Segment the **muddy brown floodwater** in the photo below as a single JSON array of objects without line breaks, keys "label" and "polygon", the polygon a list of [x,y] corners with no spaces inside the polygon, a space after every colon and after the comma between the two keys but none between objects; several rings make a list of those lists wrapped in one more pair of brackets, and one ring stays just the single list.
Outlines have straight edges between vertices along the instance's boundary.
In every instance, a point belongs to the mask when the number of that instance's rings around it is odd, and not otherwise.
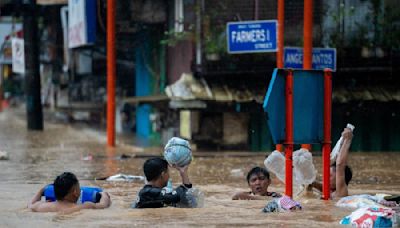
[{"label": "muddy brown floodwater", "polygon": [[[129,209],[143,183],[111,182],[96,179],[119,173],[135,175],[142,175],[142,165],[149,155],[161,155],[161,149],[157,148],[143,151],[133,146],[121,144],[115,149],[108,149],[104,146],[106,142],[104,134],[84,128],[78,128],[60,124],[46,124],[44,132],[27,132],[25,120],[14,113],[12,109],[0,114],[0,150],[8,152],[10,160],[0,161],[0,227],[131,227],[136,226],[189,227],[250,227],[254,226],[307,227],[337,227],[341,218],[350,213],[350,210],[335,207],[333,201],[321,201],[317,193],[310,195],[301,194],[295,198],[303,204],[303,210],[294,212],[265,214],[260,211],[267,201],[232,201],[231,196],[237,191],[248,190],[245,178],[246,172],[255,165],[262,165],[266,153],[244,153],[198,152],[189,170],[192,183],[204,192],[206,197],[204,208],[188,209],[173,208],[151,209]],[[40,187],[53,181],[54,177],[64,171],[73,171],[81,181],[81,185],[100,186],[110,193],[113,202],[110,208],[103,210],[86,210],[68,215],[62,215],[51,213],[33,213],[26,209],[27,203]],[[350,162],[354,175],[350,188],[350,194],[369,193],[400,193],[400,153],[350,153]],[[284,186],[274,178],[270,190],[283,192]],[[315,156],[314,160],[320,176],[321,164],[321,156]],[[177,173],[173,169],[171,173],[175,186],[180,182]],[[117,159],[123,154],[133,157],[125,159]],[[93,156],[91,160],[84,160],[89,155]]]}]

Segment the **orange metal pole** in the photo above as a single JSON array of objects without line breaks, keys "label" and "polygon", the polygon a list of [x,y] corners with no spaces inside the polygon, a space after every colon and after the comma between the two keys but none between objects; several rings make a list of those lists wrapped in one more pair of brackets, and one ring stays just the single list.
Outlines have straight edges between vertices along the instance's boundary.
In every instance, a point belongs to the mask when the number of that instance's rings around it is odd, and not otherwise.
[{"label": "orange metal pole", "polygon": [[107,142],[108,146],[115,147],[115,91],[116,71],[115,66],[116,68],[115,33],[115,8],[116,4],[115,0],[107,0]]},{"label": "orange metal pole", "polygon": [[[276,58],[277,68],[283,68],[284,66],[283,58],[284,38],[284,0],[278,0],[277,16],[278,26],[278,48]],[[276,150],[281,151],[283,151],[283,145],[281,144],[277,144],[276,146]]]},{"label": "orange metal pole", "polygon": [[[304,0],[304,27],[303,34],[304,38],[303,65],[303,69],[308,70],[312,69],[312,43],[313,29],[312,31],[313,25],[313,0]],[[309,144],[302,144],[301,147],[307,149],[311,152],[311,145]]]},{"label": "orange metal pole", "polygon": [[330,197],[330,163],[331,141],[331,123],[332,101],[332,73],[330,69],[325,69],[324,72],[324,138],[322,151],[323,153],[323,192],[323,199],[327,201]]},{"label": "orange metal pole", "polygon": [[294,196],[293,195],[293,162],[292,158],[293,150],[294,139],[293,134],[293,70],[287,71],[286,82],[285,98],[286,102],[286,128],[285,151],[285,155],[286,159],[285,166],[285,194],[290,197]]},{"label": "orange metal pole", "polygon": [[278,24],[278,48],[276,58],[277,58],[276,63],[277,61],[277,68],[283,68],[284,66],[283,58],[284,38],[284,0],[278,0],[277,18]]},{"label": "orange metal pole", "polygon": [[312,29],[313,25],[313,0],[304,0],[304,29],[303,33],[304,39],[304,48],[303,65],[303,69],[309,70],[312,69],[312,37],[313,33]]}]

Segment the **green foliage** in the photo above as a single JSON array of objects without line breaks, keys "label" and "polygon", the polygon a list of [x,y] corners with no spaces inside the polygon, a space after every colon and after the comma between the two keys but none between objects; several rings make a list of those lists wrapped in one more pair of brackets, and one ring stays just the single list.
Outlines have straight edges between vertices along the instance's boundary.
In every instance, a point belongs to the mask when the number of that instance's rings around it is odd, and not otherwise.
[{"label": "green foliage", "polygon": [[179,42],[181,41],[190,39],[191,35],[191,32],[189,31],[177,32],[173,29],[172,29],[168,31],[165,31],[164,36],[165,38],[160,41],[160,43],[161,45],[174,46]]},{"label": "green foliage", "polygon": [[[400,8],[392,5],[396,3],[388,4],[381,0],[364,0],[371,3],[368,12],[365,13],[365,18],[363,18],[362,22],[355,24],[356,28],[350,39],[348,44],[352,47],[381,47],[387,49],[391,49],[400,50]],[[335,30],[330,36],[329,43],[330,46],[338,48],[345,46],[344,32],[343,27],[347,19],[355,15],[355,6],[347,7],[343,4],[340,4],[338,13],[333,13],[329,15],[336,25]]]},{"label": "green foliage", "polygon": [[348,9],[346,9],[344,4],[342,2],[339,6],[339,10],[338,13],[332,13],[328,15],[331,17],[335,24],[335,32],[330,35],[330,39],[329,46],[339,48],[343,46],[344,44],[344,34],[341,30],[341,22],[345,16],[350,16],[354,15],[355,9],[353,6]]},{"label": "green foliage", "polygon": [[211,31],[211,33],[207,36],[205,37],[204,48],[206,53],[209,54],[222,54],[226,53],[227,49],[226,38],[226,34],[224,30],[222,30],[217,31]]},{"label": "green foliage", "polygon": [[385,10],[383,17],[380,18],[382,19],[377,21],[378,25],[381,29],[381,37],[380,43],[383,47],[387,48],[391,48],[395,50],[400,50],[400,7],[395,7],[387,6],[386,5]]}]

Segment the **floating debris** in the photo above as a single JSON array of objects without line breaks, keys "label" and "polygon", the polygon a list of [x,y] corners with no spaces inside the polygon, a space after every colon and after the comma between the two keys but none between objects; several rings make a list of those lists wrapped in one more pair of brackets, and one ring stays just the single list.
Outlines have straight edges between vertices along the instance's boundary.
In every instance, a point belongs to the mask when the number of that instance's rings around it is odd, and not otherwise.
[{"label": "floating debris", "polygon": [[9,158],[8,153],[4,151],[0,151],[0,160],[9,160]]},{"label": "floating debris", "polygon": [[121,155],[116,157],[116,159],[121,160],[123,160],[128,159],[133,157],[130,155],[123,154]]},{"label": "floating debris", "polygon": [[141,176],[129,175],[119,173],[119,174],[114,175],[107,178],[106,181],[125,181],[129,182],[136,181],[145,181],[145,177]]},{"label": "floating debris", "polygon": [[84,157],[81,157],[81,160],[84,161],[89,161],[93,160],[93,156],[92,155],[88,155]]},{"label": "floating debris", "polygon": [[234,177],[243,177],[244,175],[244,173],[242,169],[233,169],[230,171],[230,175]]}]

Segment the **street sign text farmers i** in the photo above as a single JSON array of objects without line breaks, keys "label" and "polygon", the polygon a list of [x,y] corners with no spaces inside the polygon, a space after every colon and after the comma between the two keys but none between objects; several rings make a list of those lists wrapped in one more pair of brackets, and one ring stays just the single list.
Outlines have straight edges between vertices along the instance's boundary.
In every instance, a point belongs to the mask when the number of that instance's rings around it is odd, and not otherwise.
[{"label": "street sign text farmers i", "polygon": [[277,20],[267,20],[265,21],[253,21],[231,22],[227,23],[227,37],[228,53],[234,54],[237,53],[244,53],[267,52],[277,52]]}]

